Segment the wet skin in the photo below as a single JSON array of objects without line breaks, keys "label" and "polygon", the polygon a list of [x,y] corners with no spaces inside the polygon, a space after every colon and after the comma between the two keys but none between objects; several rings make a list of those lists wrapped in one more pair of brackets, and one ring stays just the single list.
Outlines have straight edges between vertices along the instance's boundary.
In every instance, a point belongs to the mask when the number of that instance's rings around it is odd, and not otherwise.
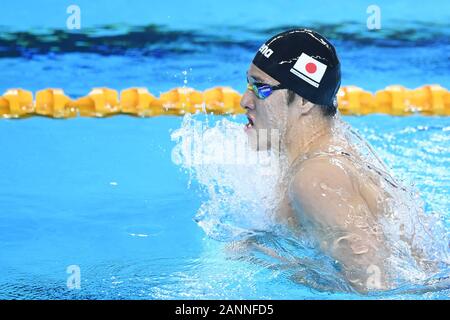
[{"label": "wet skin", "polygon": [[[280,134],[281,152],[286,154],[289,163],[284,180],[280,185],[280,195],[281,199],[275,219],[290,226],[295,233],[306,232],[314,237],[322,250],[342,264],[345,277],[356,290],[363,292],[373,289],[386,289],[388,281],[383,262],[389,254],[379,230],[378,220],[384,210],[387,197],[376,179],[370,176],[364,176],[347,155],[355,155],[359,154],[343,141],[335,140],[331,129],[332,121],[326,120],[317,110],[321,106],[315,106],[298,96],[291,105],[287,106],[287,90],[274,91],[267,99],[259,99],[251,90],[247,90],[242,97],[241,104],[246,110],[250,125],[246,128],[246,133],[259,135],[260,129],[277,130]],[[279,85],[277,81],[252,64],[247,75],[260,82],[272,85]],[[296,161],[302,154],[317,153],[324,155],[300,162]],[[327,151],[337,147],[346,152],[342,154],[325,155]],[[260,144],[253,147],[261,150]]]}]

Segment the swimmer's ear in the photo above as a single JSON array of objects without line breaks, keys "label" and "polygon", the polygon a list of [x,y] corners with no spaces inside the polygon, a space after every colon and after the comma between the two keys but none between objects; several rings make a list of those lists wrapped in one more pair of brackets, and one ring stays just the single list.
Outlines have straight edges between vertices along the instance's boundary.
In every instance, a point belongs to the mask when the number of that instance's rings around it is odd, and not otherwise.
[{"label": "swimmer's ear", "polygon": [[301,103],[299,115],[299,117],[309,113],[311,110],[315,105],[315,104],[310,102],[307,100],[303,98],[300,98],[302,102]]}]

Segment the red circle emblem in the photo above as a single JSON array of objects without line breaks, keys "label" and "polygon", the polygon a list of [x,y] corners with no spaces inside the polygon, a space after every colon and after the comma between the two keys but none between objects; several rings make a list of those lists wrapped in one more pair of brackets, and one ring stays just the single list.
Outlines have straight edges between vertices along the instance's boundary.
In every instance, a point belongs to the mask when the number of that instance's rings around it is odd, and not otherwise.
[{"label": "red circle emblem", "polygon": [[314,63],[310,62],[306,64],[305,68],[308,73],[315,73],[317,69],[317,67]]}]

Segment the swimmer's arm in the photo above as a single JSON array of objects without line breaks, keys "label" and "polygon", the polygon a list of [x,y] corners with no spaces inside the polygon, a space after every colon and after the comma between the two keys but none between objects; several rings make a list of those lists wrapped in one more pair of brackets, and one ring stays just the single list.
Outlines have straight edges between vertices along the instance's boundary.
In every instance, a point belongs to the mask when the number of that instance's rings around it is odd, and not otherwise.
[{"label": "swimmer's arm", "polygon": [[365,211],[368,209],[363,198],[357,193],[350,179],[343,168],[324,162],[316,162],[306,162],[297,173],[292,182],[290,190],[291,192],[290,196],[293,202],[296,211],[300,211],[307,216],[311,217],[322,226],[337,227],[345,227],[345,222],[351,212],[356,210]]},{"label": "swimmer's arm", "polygon": [[253,252],[257,252],[272,258],[279,262],[290,263],[291,261],[280,255],[274,250],[270,248],[259,243],[253,239],[248,239],[237,241],[230,244],[226,247],[227,252],[233,254],[241,253],[245,256]]},{"label": "swimmer's arm", "polygon": [[[365,199],[360,195],[358,190],[353,184],[345,169],[339,166],[328,163],[316,162],[305,163],[294,178],[291,187],[291,196],[297,213],[301,212],[303,217],[308,217],[313,221],[314,227],[324,230],[337,230],[338,234],[355,235],[355,237],[345,237],[338,236],[327,240],[326,249],[327,253],[343,264],[349,266],[358,266],[363,275],[371,265],[379,265],[381,270],[383,264],[376,252],[381,249],[380,244],[375,237],[352,223],[357,216],[369,219],[373,216]],[[338,245],[334,246],[339,241]]]}]

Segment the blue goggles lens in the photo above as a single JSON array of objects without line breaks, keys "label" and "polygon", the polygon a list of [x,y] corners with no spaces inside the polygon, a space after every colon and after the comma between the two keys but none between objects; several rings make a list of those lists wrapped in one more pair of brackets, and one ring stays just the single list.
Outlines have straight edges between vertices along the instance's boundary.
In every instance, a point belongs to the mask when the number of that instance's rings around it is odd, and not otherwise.
[{"label": "blue goggles lens", "polygon": [[248,90],[250,90],[260,99],[265,99],[271,95],[275,90],[285,89],[287,88],[281,85],[272,86],[268,84],[260,83],[256,81],[251,77],[247,76],[247,80],[248,84],[247,86]]},{"label": "blue goggles lens", "polygon": [[271,95],[273,91],[271,86],[270,85],[262,84],[257,84],[255,83],[251,84],[249,83],[247,87],[249,90],[253,91],[258,98],[263,99],[264,99]]}]

